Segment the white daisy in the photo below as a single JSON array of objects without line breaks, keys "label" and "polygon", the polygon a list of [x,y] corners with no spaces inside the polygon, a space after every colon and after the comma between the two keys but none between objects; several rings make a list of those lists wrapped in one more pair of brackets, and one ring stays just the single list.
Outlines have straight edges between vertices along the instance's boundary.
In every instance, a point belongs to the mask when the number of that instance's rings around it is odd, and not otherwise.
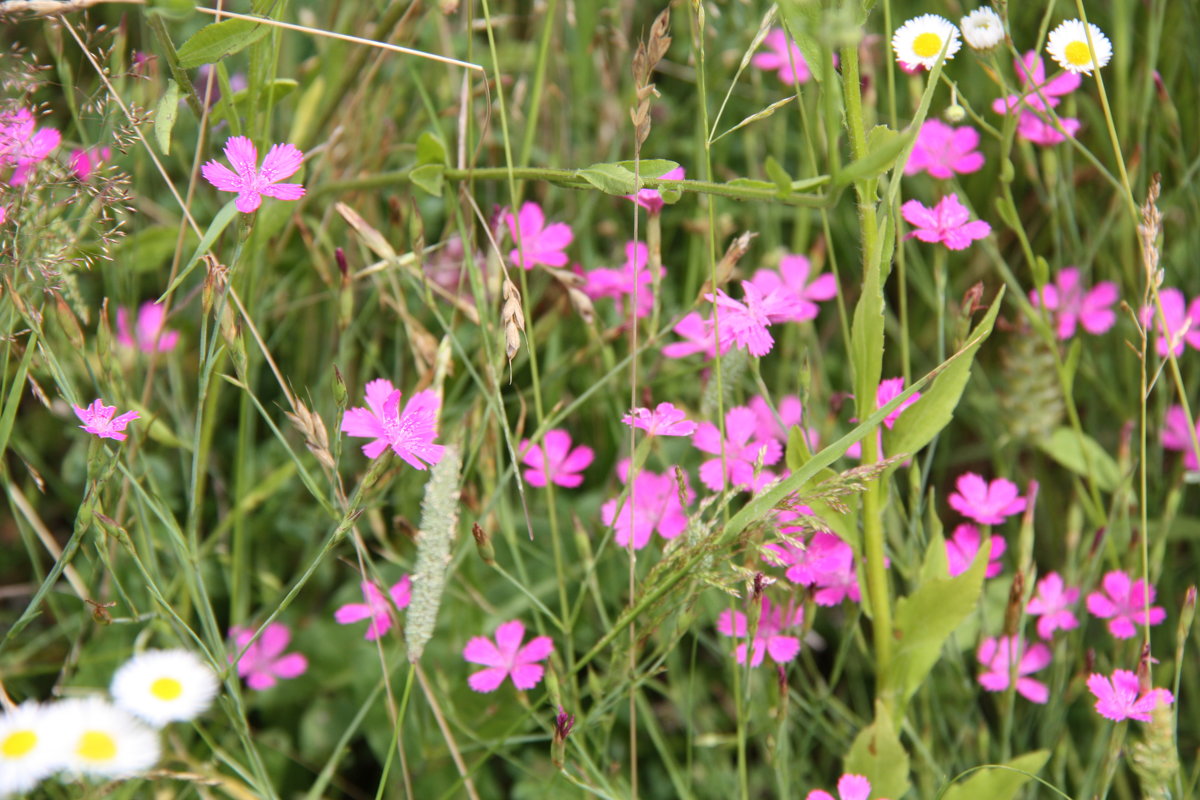
[{"label": "white daisy", "polygon": [[921,66],[932,70],[945,47],[947,60],[951,59],[962,47],[958,29],[952,22],[938,15],[926,14],[907,21],[893,33],[892,46],[898,61],[910,67]]},{"label": "white daisy", "polygon": [[[1102,68],[1108,64],[1112,55],[1112,47],[1108,38],[1096,25],[1089,23],[1085,26],[1081,20],[1069,20],[1063,22],[1050,33],[1046,45],[1047,53],[1064,69],[1073,73],[1091,74],[1092,70],[1098,67]],[[1096,49],[1093,54],[1088,42],[1088,31],[1090,32],[1092,46]]]},{"label": "white daisy", "polygon": [[112,680],[110,691],[116,705],[156,727],[161,727],[169,722],[191,720],[209,707],[218,687],[217,679],[213,671],[191,652],[183,649],[169,650],[151,650],[134,656],[118,669]]},{"label": "white daisy", "polygon": [[53,732],[59,739],[64,750],[65,768],[70,773],[111,778],[129,777],[152,768],[159,761],[161,746],[159,735],[134,717],[98,696],[63,700],[50,708]]},{"label": "white daisy", "polygon": [[50,731],[48,708],[37,703],[27,702],[0,716],[0,797],[28,793],[42,780],[63,767],[63,755],[60,742]]},{"label": "white daisy", "polygon": [[968,45],[976,50],[983,51],[990,50],[999,44],[1004,40],[1004,29],[1001,17],[991,7],[980,7],[962,18],[960,24],[962,34]]}]

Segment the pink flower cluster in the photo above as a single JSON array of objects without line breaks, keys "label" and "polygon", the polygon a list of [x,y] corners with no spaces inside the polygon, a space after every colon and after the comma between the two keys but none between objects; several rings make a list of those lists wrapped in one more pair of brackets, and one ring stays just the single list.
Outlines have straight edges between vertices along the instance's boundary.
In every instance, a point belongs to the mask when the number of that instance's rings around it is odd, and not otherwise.
[{"label": "pink flower cluster", "polygon": [[663,271],[660,267],[656,276],[647,266],[649,248],[643,243],[630,241],[625,246],[626,260],[622,269],[596,268],[583,273],[586,282],[581,290],[594,300],[610,297],[616,299],[618,312],[624,314],[624,302],[627,298],[634,306],[635,316],[641,318],[650,314],[654,305],[653,290],[654,281],[662,277]]},{"label": "pink flower cluster", "polygon": [[1179,356],[1183,354],[1186,345],[1200,350],[1200,296],[1196,297],[1188,304],[1183,293],[1176,288],[1168,287],[1159,291],[1163,314],[1161,320],[1154,305],[1142,308],[1140,316],[1142,324],[1147,328],[1153,327],[1157,331],[1156,348],[1159,355],[1165,357],[1170,353]]},{"label": "pink flower cluster", "polygon": [[1058,339],[1063,340],[1073,338],[1078,325],[1089,333],[1098,335],[1108,331],[1115,323],[1117,314],[1111,309],[1119,298],[1119,290],[1115,283],[1108,281],[1101,282],[1086,292],[1082,288],[1078,268],[1066,267],[1059,271],[1053,284],[1047,284],[1039,293],[1036,289],[1030,291],[1030,301],[1034,307],[1043,307],[1051,312]]},{"label": "pink flower cluster", "polygon": [[1130,671],[1117,669],[1110,678],[1100,674],[1091,674],[1086,682],[1089,690],[1096,698],[1095,709],[1101,716],[1114,721],[1121,721],[1127,719],[1149,722],[1154,709],[1161,705],[1166,706],[1173,703],[1174,698],[1171,692],[1165,689],[1143,688],[1136,674]]},{"label": "pink flower cluster", "polygon": [[1057,118],[1048,110],[1058,106],[1062,97],[1072,92],[1080,86],[1082,80],[1079,74],[1067,71],[1047,82],[1043,61],[1036,51],[1029,51],[1020,59],[1014,59],[1014,67],[1021,85],[1021,93],[997,99],[992,106],[994,112],[1003,114],[1020,113],[1016,131],[1021,138],[1041,146],[1052,146],[1076,135],[1080,127],[1079,120],[1072,118]]},{"label": "pink flower cluster", "polygon": [[[619,498],[611,498],[601,506],[601,517],[605,525],[612,525],[615,530],[615,543],[622,547],[628,547],[631,541],[634,549],[639,550],[646,546],[655,531],[665,539],[672,539],[686,530],[688,518],[686,509],[680,498],[680,488],[671,472],[660,475],[648,470],[640,470],[635,478],[628,497],[618,505]],[[631,462],[628,458],[618,462],[617,471],[621,484],[628,484]],[[683,484],[684,498],[689,506],[695,499],[695,494],[691,489],[684,473]]]},{"label": "pink flower cluster", "polygon": [[[830,607],[838,605],[847,599],[853,602],[861,601],[861,591],[857,579],[855,559],[852,547],[832,533],[817,531],[806,539],[804,525],[798,524],[779,528],[784,538],[783,542],[766,544],[762,558],[769,563],[786,568],[785,576],[790,582],[812,589],[814,602],[819,606]],[[778,518],[781,524],[798,520],[804,511],[781,511]]]},{"label": "pink flower cluster", "polygon": [[[801,648],[800,638],[784,634],[788,630],[802,626],[804,615],[802,606],[789,605],[785,607],[774,606],[764,593],[761,598],[761,612],[752,642],[738,644],[735,651],[737,663],[745,664],[749,654],[751,667],[758,667],[768,654],[774,663],[781,665],[795,659]],[[746,640],[750,633],[747,617],[743,612],[726,609],[718,618],[717,629],[722,635]]]},{"label": "pink flower cluster", "polygon": [[935,119],[928,119],[923,124],[914,143],[912,151],[904,169],[904,175],[912,175],[924,171],[936,179],[949,180],[956,174],[969,174],[982,168],[985,162],[984,156],[977,149],[980,139],[979,133],[974,127],[967,125],[955,128]]},{"label": "pink flower cluster", "polygon": [[35,165],[46,158],[61,143],[61,133],[55,129],[46,127],[38,128],[33,115],[28,109],[21,108],[13,112],[0,113],[0,169],[9,166],[14,168],[9,178],[9,184],[20,185],[26,182]]}]

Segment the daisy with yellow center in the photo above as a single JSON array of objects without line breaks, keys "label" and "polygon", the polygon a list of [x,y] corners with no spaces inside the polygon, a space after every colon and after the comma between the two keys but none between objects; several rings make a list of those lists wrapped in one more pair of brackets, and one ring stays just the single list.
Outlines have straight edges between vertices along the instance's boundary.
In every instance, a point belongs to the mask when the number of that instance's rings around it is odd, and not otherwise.
[{"label": "daisy with yellow center", "polygon": [[926,14],[906,21],[892,36],[892,46],[898,62],[911,68],[921,66],[932,70],[945,48],[947,61],[960,50],[962,45],[957,27],[947,19],[933,14]]},{"label": "daisy with yellow center", "polygon": [[159,761],[161,746],[158,734],[129,714],[99,697],[64,700],[55,705],[51,712],[56,734],[64,750],[65,767],[70,773],[111,778],[130,777],[151,768]]},{"label": "daisy with yellow center", "polygon": [[0,797],[13,796],[31,791],[39,782],[59,769],[62,765],[61,751],[56,737],[50,733],[47,708],[29,701],[0,715]]},{"label": "daisy with yellow center", "polygon": [[110,691],[116,705],[156,727],[161,727],[170,722],[192,720],[210,706],[218,685],[215,673],[196,656],[187,650],[152,650],[136,655],[119,668],[113,678]]},{"label": "daisy with yellow center", "polygon": [[[1050,33],[1047,40],[1046,51],[1066,72],[1091,74],[1093,69],[1105,67],[1110,61],[1112,54],[1111,42],[1097,26],[1088,22],[1086,26],[1081,20],[1069,20],[1063,22]],[[1092,46],[1089,46],[1089,32]]]}]

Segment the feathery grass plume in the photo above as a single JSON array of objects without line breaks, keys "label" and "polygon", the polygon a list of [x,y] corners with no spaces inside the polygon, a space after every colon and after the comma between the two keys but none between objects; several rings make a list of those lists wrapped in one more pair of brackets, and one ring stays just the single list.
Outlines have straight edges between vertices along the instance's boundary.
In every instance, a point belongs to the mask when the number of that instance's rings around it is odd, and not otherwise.
[{"label": "feathery grass plume", "polygon": [[441,460],[431,468],[431,477],[426,485],[417,550],[416,566],[413,575],[412,600],[407,611],[405,633],[409,661],[416,664],[434,631],[437,614],[445,584],[446,571],[451,559],[451,550],[457,529],[460,482],[461,453],[456,445],[446,445]]},{"label": "feathery grass plume", "polygon": [[1161,174],[1155,173],[1152,177],[1146,201],[1142,207],[1143,221],[1137,228],[1142,247],[1143,263],[1149,284],[1156,287],[1161,285],[1164,277],[1159,267],[1159,254],[1158,239],[1162,232],[1162,217],[1157,205],[1161,187]]},{"label": "feathery grass plume", "polygon": [[998,401],[1007,429],[1014,438],[1028,442],[1035,442],[1047,438],[1060,424],[1066,410],[1058,382],[1053,346],[1031,332],[1026,324],[1025,329],[1009,339],[1001,356],[1004,391],[998,392]]}]

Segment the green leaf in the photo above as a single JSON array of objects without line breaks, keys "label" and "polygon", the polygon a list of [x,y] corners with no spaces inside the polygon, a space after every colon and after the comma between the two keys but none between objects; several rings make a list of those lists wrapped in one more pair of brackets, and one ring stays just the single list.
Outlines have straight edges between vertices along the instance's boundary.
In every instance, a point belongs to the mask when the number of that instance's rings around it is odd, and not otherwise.
[{"label": "green leaf", "polygon": [[593,186],[608,194],[621,196],[633,194],[637,189],[634,173],[628,169],[616,163],[598,163],[579,170],[575,173]]},{"label": "green leaf", "polygon": [[834,185],[846,185],[859,180],[875,178],[891,168],[913,139],[914,132],[899,133],[881,125],[872,129],[868,136],[868,150],[867,155],[848,165],[834,175]]},{"label": "green leaf", "polygon": [[447,150],[440,138],[430,132],[426,131],[419,136],[416,147],[418,165],[424,165],[433,164],[444,165],[448,164]]},{"label": "green leaf", "polygon": [[1086,477],[1090,475],[1100,489],[1107,492],[1113,492],[1120,483],[1121,475],[1117,462],[1099,443],[1085,433],[1081,432],[1077,433],[1069,427],[1059,427],[1048,438],[1039,440],[1036,445],[1056,462],[1082,476]]},{"label": "green leaf", "polygon": [[160,149],[165,156],[170,154],[171,135],[177,116],[179,104],[179,85],[173,80],[168,80],[166,91],[156,107],[154,126],[155,137]]},{"label": "green leaf", "polygon": [[1002,195],[997,195],[995,202],[995,207],[998,215],[1005,224],[1010,228],[1015,230],[1020,227],[1019,219],[1011,201],[1006,197]]},{"label": "green leaf", "polygon": [[865,776],[870,782],[873,797],[901,798],[909,789],[909,757],[899,739],[888,711],[881,701],[876,700],[875,719],[871,725],[861,731],[855,739],[846,757],[844,772]]},{"label": "green leaf", "polygon": [[863,420],[874,410],[876,390],[881,377],[884,342],[884,306],[882,290],[881,268],[878,259],[871,259],[865,268],[860,297],[853,314],[851,329],[851,365],[854,376],[854,387],[858,417]]},{"label": "green leaf", "polygon": [[180,68],[191,69],[205,64],[214,63],[227,56],[235,53],[263,38],[270,32],[270,27],[256,22],[239,19],[231,19],[207,25],[200,29],[181,46],[177,52]]},{"label": "green leaf", "polygon": [[190,272],[211,249],[217,238],[239,213],[235,205],[237,199],[231,199],[217,214],[194,251],[192,256],[173,282],[158,299],[159,302],[178,287]]},{"label": "green leaf", "polygon": [[[290,94],[297,89],[299,85],[298,81],[288,78],[277,78],[259,90],[257,96],[260,100],[256,101],[263,105],[276,103],[282,98]],[[251,90],[247,88],[236,91],[231,95],[230,100],[235,106],[243,106],[250,100]]]},{"label": "green leaf", "polygon": [[742,187],[767,191],[776,191],[777,187],[774,183],[766,181],[742,177],[731,180],[727,182],[728,186]]},{"label": "green leaf", "polygon": [[984,318],[968,337],[968,346],[943,369],[920,399],[899,417],[889,435],[885,437],[885,451],[889,453],[915,453],[931,441],[950,421],[970,375],[971,367],[978,348],[990,335],[1005,292],[1002,286]]},{"label": "green leaf", "polygon": [[[664,159],[645,159],[638,162],[637,173],[641,178],[654,179],[659,178],[680,166],[677,162]],[[635,171],[635,162],[630,160],[616,162],[616,165],[632,173]]]},{"label": "green leaf", "polygon": [[1046,750],[1038,750],[1016,757],[1002,766],[981,768],[964,781],[953,785],[940,796],[945,800],[973,800],[977,798],[987,798],[987,800],[1012,800],[1024,784],[1039,772],[1048,760],[1050,753]]},{"label": "green leaf", "polygon": [[772,156],[768,155],[764,162],[764,168],[767,174],[775,184],[780,197],[788,197],[792,192],[792,178]]},{"label": "green leaf", "polygon": [[445,165],[438,163],[430,163],[415,168],[409,173],[412,183],[434,197],[441,197],[444,181]]},{"label": "green leaf", "polygon": [[805,431],[801,426],[795,425],[789,430],[786,451],[786,463],[789,471],[794,472],[798,470],[813,457],[808,443]]}]

